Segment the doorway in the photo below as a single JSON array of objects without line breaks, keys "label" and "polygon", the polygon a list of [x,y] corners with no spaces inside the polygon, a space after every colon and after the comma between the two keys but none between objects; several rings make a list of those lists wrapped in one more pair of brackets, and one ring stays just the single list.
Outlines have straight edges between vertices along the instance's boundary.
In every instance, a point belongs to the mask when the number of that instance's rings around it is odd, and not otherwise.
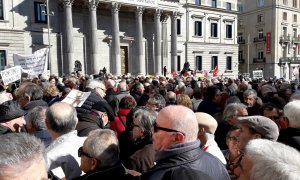
[{"label": "doorway", "polygon": [[123,74],[127,74],[128,72],[128,46],[122,46],[120,47],[120,51],[121,67],[121,73]]}]

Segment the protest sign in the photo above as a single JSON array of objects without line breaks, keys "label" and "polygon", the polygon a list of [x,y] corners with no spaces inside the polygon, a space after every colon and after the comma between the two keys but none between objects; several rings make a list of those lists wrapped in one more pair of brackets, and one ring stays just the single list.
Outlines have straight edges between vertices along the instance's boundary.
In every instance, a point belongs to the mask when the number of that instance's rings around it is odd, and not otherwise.
[{"label": "protest sign", "polygon": [[262,79],[263,77],[263,71],[261,70],[254,70],[253,73],[253,79]]},{"label": "protest sign", "polygon": [[63,102],[73,105],[73,107],[81,107],[82,105],[91,93],[92,92],[84,92],[77,90],[73,89],[62,101]]},{"label": "protest sign", "polygon": [[36,51],[31,55],[25,55],[13,54],[13,58],[15,66],[19,65],[20,66],[21,66],[23,72],[27,73],[30,75],[36,75],[46,73],[48,61],[48,53],[49,49],[48,48],[44,48],[37,51]]},{"label": "protest sign", "polygon": [[4,84],[6,85],[10,83],[14,82],[21,79],[21,67],[19,66],[15,66],[17,67],[14,67],[1,71],[1,76]]}]

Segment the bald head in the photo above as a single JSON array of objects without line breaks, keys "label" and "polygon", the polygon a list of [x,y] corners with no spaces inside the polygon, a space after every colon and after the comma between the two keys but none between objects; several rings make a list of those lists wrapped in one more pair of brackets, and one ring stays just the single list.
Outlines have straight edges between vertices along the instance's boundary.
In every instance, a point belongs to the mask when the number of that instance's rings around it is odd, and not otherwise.
[{"label": "bald head", "polygon": [[76,111],[74,107],[66,103],[59,102],[54,104],[47,110],[46,115],[46,122],[47,128],[57,133],[61,134],[65,134],[75,129],[77,122],[78,122],[77,115]]},{"label": "bald head", "polygon": [[179,131],[185,133],[185,142],[189,142],[194,141],[197,139],[198,129],[198,125],[196,117],[193,111],[190,109],[186,107],[179,105],[171,105],[164,108],[159,112],[157,120],[158,119],[162,120],[160,121],[165,121],[165,123],[169,123],[169,124],[171,128]]}]

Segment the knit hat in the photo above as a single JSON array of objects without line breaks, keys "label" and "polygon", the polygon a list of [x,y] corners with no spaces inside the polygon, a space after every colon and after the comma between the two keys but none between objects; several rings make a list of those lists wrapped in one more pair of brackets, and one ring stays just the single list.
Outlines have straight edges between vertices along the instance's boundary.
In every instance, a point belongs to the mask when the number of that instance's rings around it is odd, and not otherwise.
[{"label": "knit hat", "polygon": [[200,112],[196,112],[198,113],[195,113],[198,124],[198,125],[206,127],[205,128],[207,133],[214,134],[217,128],[218,124],[216,120],[210,115],[206,113]]},{"label": "knit hat", "polygon": [[26,112],[22,110],[18,104],[14,101],[7,101],[1,104],[0,105],[0,122],[3,122],[15,119],[25,115],[26,113]]},{"label": "knit hat", "polygon": [[275,122],[268,118],[263,116],[248,116],[246,117],[239,117],[238,119],[240,124],[245,125],[253,129],[262,136],[263,139],[267,139],[272,141],[276,141],[279,135],[279,131],[278,127]]}]

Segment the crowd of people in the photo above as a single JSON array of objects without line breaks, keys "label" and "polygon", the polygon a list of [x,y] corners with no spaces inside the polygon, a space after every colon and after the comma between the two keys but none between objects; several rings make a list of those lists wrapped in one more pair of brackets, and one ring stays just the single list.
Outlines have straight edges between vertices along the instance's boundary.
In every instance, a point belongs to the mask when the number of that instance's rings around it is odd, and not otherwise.
[{"label": "crowd of people", "polygon": [[[116,77],[106,72],[92,76],[75,73],[66,75],[62,77],[41,75],[37,77],[23,78],[18,82],[6,85],[1,82],[0,99],[0,179],[73,179],[77,180],[102,179],[192,180],[197,179],[227,180],[231,179],[252,180],[295,180],[300,178],[300,93],[296,84],[280,79],[266,79],[251,81],[240,78],[198,78],[187,75],[174,77],[162,76],[153,77],[125,75]],[[73,90],[89,92],[87,99],[78,107],[61,101]]]}]

